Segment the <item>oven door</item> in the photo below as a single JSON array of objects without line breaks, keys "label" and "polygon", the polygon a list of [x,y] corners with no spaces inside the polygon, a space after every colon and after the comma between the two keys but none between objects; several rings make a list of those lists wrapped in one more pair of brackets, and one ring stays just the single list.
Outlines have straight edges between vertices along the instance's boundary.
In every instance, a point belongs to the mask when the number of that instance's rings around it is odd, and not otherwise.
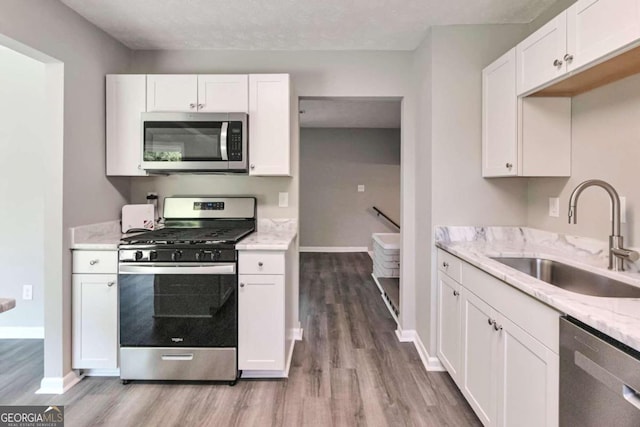
[{"label": "oven door", "polygon": [[237,347],[237,280],[236,263],[194,264],[160,264],[124,263],[119,265],[119,303],[120,347]]}]

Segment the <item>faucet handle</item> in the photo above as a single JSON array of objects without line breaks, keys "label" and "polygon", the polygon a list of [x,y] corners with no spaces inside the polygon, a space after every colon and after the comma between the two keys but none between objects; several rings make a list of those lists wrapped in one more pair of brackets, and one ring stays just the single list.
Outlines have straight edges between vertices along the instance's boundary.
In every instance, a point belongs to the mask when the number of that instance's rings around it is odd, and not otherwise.
[{"label": "faucet handle", "polygon": [[614,255],[620,258],[631,261],[632,262],[638,261],[639,258],[640,260],[640,254],[636,251],[631,250],[623,248],[612,248],[611,251]]}]

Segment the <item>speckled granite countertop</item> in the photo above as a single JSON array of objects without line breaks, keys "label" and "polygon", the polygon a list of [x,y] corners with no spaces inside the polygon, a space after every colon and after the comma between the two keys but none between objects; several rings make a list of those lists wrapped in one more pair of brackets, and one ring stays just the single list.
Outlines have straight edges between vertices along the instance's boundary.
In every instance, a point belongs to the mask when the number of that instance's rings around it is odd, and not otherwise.
[{"label": "speckled granite countertop", "polygon": [[[265,250],[282,251],[287,250],[297,236],[297,221],[293,219],[259,219],[258,224],[258,230],[245,238],[235,246],[237,250]],[[71,249],[84,250],[117,250],[122,236],[119,221],[108,222],[77,227],[71,229]]]},{"label": "speckled granite countertop", "polygon": [[637,264],[626,264],[626,272],[613,272],[608,270],[608,243],[592,239],[565,235],[527,228],[509,227],[436,227],[436,246],[454,255],[497,278],[545,303],[559,311],[565,313],[639,351],[640,351],[640,299],[624,298],[608,298],[588,296],[564,290],[532,277],[491,259],[498,256],[515,257],[537,257],[555,260],[640,287],[640,272]]},{"label": "speckled granite countertop", "polygon": [[11,310],[15,307],[16,303],[15,299],[7,298],[0,298],[0,313]]}]

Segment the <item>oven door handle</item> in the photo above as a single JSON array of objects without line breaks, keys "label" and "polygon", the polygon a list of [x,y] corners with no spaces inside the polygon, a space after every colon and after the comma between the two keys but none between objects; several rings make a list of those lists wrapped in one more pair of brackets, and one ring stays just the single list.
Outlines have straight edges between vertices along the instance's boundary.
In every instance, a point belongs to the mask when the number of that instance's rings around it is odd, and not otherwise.
[{"label": "oven door handle", "polygon": [[163,274],[186,275],[232,275],[236,273],[236,267],[235,263],[226,263],[206,264],[190,265],[180,264],[178,265],[150,263],[127,263],[119,265],[119,273],[124,274]]}]

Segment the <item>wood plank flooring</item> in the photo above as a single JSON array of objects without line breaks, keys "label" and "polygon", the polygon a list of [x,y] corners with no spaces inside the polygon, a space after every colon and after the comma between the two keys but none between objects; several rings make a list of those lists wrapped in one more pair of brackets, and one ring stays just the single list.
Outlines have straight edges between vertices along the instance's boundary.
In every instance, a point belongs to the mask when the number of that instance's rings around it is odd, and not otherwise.
[{"label": "wood plank flooring", "polygon": [[371,277],[371,261],[367,253],[343,254],[305,254],[301,255],[301,319],[304,330],[304,340],[296,344],[289,380],[241,380],[234,388],[223,384],[199,383],[135,382],[125,386],[116,378],[88,377],[62,396],[35,395],[43,372],[43,343],[38,340],[0,340],[0,405],[35,404],[64,404],[67,426],[409,426],[468,426],[481,425],[447,373],[426,373],[413,344],[399,342],[394,334],[395,326]]}]

